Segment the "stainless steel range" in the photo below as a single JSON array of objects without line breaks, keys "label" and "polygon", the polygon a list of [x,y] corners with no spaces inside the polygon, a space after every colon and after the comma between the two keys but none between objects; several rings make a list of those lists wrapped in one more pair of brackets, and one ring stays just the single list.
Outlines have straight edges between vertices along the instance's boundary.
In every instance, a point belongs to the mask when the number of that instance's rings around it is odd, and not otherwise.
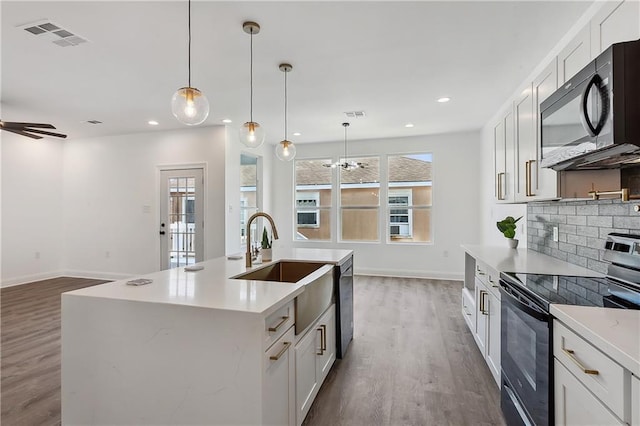
[{"label": "stainless steel range", "polygon": [[554,303],[627,309],[640,309],[640,235],[634,235],[613,233],[608,236],[605,246],[604,260],[609,262],[607,277],[583,277],[534,274],[500,273],[501,309],[501,359],[502,375],[501,406],[508,425],[553,425],[553,371],[552,328],[549,304]]}]

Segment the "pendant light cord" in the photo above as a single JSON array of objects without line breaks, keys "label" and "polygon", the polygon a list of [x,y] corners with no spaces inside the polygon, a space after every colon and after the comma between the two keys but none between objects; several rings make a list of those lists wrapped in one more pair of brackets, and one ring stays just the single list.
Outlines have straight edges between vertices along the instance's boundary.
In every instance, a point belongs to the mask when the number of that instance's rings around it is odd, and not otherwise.
[{"label": "pendant light cord", "polygon": [[288,71],[285,70],[284,75],[284,141],[288,140],[287,137],[287,105],[288,96],[287,93],[287,77]]},{"label": "pendant light cord", "polygon": [[347,149],[347,128],[349,124],[347,123],[345,123],[343,124],[344,128],[344,144],[345,154],[344,163],[345,165],[348,164]]},{"label": "pendant light cord", "polygon": [[253,110],[253,28],[251,28],[250,37],[250,122],[253,122],[253,118],[252,114]]},{"label": "pendant light cord", "polygon": [[191,87],[191,0],[189,0],[188,3],[188,87]]}]

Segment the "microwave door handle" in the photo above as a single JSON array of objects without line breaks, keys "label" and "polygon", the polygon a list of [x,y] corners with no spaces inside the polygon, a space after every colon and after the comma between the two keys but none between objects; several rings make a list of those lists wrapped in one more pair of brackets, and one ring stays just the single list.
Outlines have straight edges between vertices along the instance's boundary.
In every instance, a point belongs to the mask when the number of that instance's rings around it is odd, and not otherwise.
[{"label": "microwave door handle", "polygon": [[601,107],[598,123],[595,129],[596,135],[599,135],[603,128],[607,120],[609,113],[609,95],[608,88],[603,85],[603,81],[601,77],[596,74],[593,79],[595,82],[601,102],[602,108]]},{"label": "microwave door handle", "polygon": [[593,85],[595,85],[600,78],[596,73],[590,80],[586,86],[582,94],[581,105],[581,121],[583,126],[587,132],[591,137],[597,136],[599,130],[593,127],[589,116],[588,107],[588,96]]}]

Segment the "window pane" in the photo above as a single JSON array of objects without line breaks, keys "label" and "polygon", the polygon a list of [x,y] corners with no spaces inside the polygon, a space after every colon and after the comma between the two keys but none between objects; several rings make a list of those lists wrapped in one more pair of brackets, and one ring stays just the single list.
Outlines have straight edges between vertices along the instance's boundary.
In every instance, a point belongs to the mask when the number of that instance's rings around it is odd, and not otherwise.
[{"label": "window pane", "polygon": [[312,206],[316,206],[320,207],[331,206],[331,196],[332,174],[331,161],[327,159],[325,160],[296,160],[295,165],[296,193],[296,199],[297,207]]},{"label": "window pane", "polygon": [[341,224],[342,232],[341,239],[344,241],[379,241],[378,226],[378,209],[341,209]]},{"label": "window pane", "polygon": [[[240,159],[240,226],[241,246],[246,248],[246,225],[248,218],[258,210],[257,200],[258,200],[257,188],[258,158],[247,154],[241,154]],[[257,225],[255,220],[251,228],[251,238],[252,242],[256,242],[256,233]]]},{"label": "window pane", "polygon": [[[379,206],[379,190],[380,184],[379,161],[379,157],[362,157],[360,158],[350,158],[347,162],[358,164],[359,168],[349,169],[340,168],[341,206]],[[339,161],[343,162],[346,160],[342,159]]]},{"label": "window pane", "polygon": [[389,205],[397,204],[401,204],[401,194],[395,193],[391,189],[405,190],[409,190],[411,194],[411,199],[408,204],[415,206],[432,206],[431,196],[432,182],[432,154],[428,153],[423,154],[415,154],[391,156],[388,157],[389,193]]},{"label": "window pane", "polygon": [[[432,241],[431,234],[431,208],[411,208],[406,210],[407,214],[402,216],[393,214],[390,208],[388,213],[390,220],[388,230],[390,238],[390,242],[401,242],[405,243],[410,242],[418,242],[423,243]],[[394,221],[394,218],[399,219]]]},{"label": "window pane", "polygon": [[297,209],[296,214],[297,223],[295,240],[331,240],[330,212],[331,213],[330,209]]}]

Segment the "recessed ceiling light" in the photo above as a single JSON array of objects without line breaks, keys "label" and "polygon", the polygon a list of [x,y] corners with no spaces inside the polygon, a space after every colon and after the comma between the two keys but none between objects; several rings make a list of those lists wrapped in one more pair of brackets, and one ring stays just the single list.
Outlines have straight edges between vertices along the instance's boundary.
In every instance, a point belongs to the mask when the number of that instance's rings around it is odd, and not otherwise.
[{"label": "recessed ceiling light", "polygon": [[148,123],[150,125],[155,126],[159,125],[159,122],[158,122],[154,120],[149,120]]},{"label": "recessed ceiling light", "polygon": [[438,99],[437,98],[437,102],[442,103],[449,102],[450,100],[450,98],[448,97],[442,97]]},{"label": "recessed ceiling light", "polygon": [[301,136],[301,133],[300,132],[296,132],[292,134],[295,136]]},{"label": "recessed ceiling light", "polygon": [[414,124],[410,123],[405,124],[405,127],[408,128],[413,128],[414,126]]},{"label": "recessed ceiling light", "polygon": [[230,119],[223,119],[222,122],[227,124],[232,123],[232,120]]}]

